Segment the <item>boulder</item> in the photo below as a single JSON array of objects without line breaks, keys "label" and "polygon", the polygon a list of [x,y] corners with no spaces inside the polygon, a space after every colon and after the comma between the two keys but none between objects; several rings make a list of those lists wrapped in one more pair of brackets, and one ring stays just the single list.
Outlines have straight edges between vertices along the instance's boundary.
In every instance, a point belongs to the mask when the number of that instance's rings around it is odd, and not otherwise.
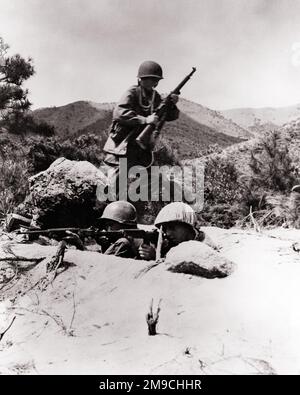
[{"label": "boulder", "polygon": [[87,161],[73,161],[62,158],[57,158],[48,169],[29,178],[30,192],[23,204],[19,206],[18,211],[24,214],[31,214],[43,228],[60,227],[86,227],[92,225],[97,217],[101,214],[106,203],[96,198],[96,189],[98,184],[106,185],[107,177],[96,167]]},{"label": "boulder", "polygon": [[234,264],[226,258],[207,245],[199,241],[191,240],[191,241],[182,242],[178,246],[174,247],[167,253],[165,263],[168,267],[168,270],[174,272],[179,273],[190,274],[207,278],[225,277],[231,274],[234,268]]}]

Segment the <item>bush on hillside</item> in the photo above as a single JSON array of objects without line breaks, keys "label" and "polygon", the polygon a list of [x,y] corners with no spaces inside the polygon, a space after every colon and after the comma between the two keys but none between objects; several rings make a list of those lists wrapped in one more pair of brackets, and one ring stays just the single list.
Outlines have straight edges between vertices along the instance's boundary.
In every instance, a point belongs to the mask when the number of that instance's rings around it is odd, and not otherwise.
[{"label": "bush on hillside", "polygon": [[64,157],[70,160],[87,160],[96,166],[100,165],[104,155],[100,145],[99,137],[93,134],[86,134],[78,137],[72,140],[67,139],[61,143],[57,137],[46,138],[46,140],[38,139],[32,139],[31,142],[29,152],[31,173],[35,173],[47,169],[53,161],[60,157]]},{"label": "bush on hillside", "polygon": [[290,224],[296,225],[299,221],[297,218],[299,210],[297,203],[299,199],[291,198],[290,193],[292,186],[299,183],[299,175],[298,170],[292,162],[287,143],[278,131],[273,131],[261,138],[260,144],[252,150],[249,165],[249,173],[241,177],[232,163],[226,158],[219,156],[208,159],[205,170],[205,203],[203,211],[199,216],[201,223],[229,227],[236,224],[253,226],[256,220],[258,226]]},{"label": "bush on hillside", "polygon": [[262,152],[257,156],[252,150],[251,155],[251,159],[249,165],[252,173],[248,181],[249,189],[256,190],[260,189],[281,192],[289,192],[296,181],[298,175],[296,168],[292,165],[292,161],[289,152],[288,146],[285,144],[281,144],[280,132],[275,131],[270,133],[261,140],[262,148]]},{"label": "bush on hillside", "polygon": [[206,204],[226,204],[230,205],[235,202],[239,200],[242,192],[242,188],[239,182],[239,175],[234,165],[226,159],[219,157],[214,157],[208,159],[205,164],[205,173],[204,196]]},{"label": "bush on hillside", "polygon": [[28,191],[29,186],[27,180],[29,176],[28,169],[28,163],[26,159],[26,154],[24,150],[22,150],[20,146],[11,142],[4,137],[1,139],[0,146],[1,147],[0,152],[0,217],[5,217],[9,212],[13,211],[14,207],[23,201]]},{"label": "bush on hillside", "polygon": [[205,225],[218,226],[228,228],[234,226],[240,215],[240,211],[239,206],[235,203],[239,202],[243,192],[243,187],[239,181],[239,175],[234,165],[225,158],[217,157],[211,157],[206,160],[205,167],[204,190],[204,206],[202,212],[198,214],[200,224]]},{"label": "bush on hillside", "polygon": [[155,149],[154,154],[155,164],[160,165],[158,166],[168,165],[172,166],[179,165],[179,160],[178,156],[177,151],[172,148],[171,146],[166,140],[162,139],[159,143],[157,148]]},{"label": "bush on hillside", "polygon": [[[241,202],[241,208],[243,212],[249,212],[251,206],[251,210],[256,213],[256,217],[259,217],[262,225],[284,223],[286,215],[276,215],[283,210],[276,210],[276,206],[281,205],[274,203],[288,198],[292,187],[299,182],[299,177],[298,170],[292,163],[287,144],[283,142],[278,131],[273,131],[261,139],[261,148],[259,153],[254,150],[251,153],[251,157],[249,165],[250,169],[250,174],[244,177],[243,180],[245,187]],[[278,197],[273,201],[269,196],[276,196]],[[272,214],[270,210],[275,210]],[[265,216],[269,211],[269,215]]]},{"label": "bush on hillside", "polygon": [[43,121],[38,122],[30,115],[12,114],[9,119],[9,132],[11,133],[20,135],[31,134],[48,137],[55,135],[55,128]]},{"label": "bush on hillside", "polygon": [[213,154],[220,154],[222,151],[222,147],[220,145],[216,144],[210,144],[209,146],[205,148],[200,151],[199,152],[199,157],[202,157],[207,156]]}]

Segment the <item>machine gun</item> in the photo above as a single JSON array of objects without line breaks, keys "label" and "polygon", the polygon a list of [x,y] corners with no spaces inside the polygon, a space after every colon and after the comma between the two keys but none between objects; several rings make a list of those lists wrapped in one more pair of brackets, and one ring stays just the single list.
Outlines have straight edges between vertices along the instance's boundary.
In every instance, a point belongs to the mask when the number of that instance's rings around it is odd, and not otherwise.
[{"label": "machine gun", "polygon": [[49,237],[61,239],[72,236],[76,234],[79,240],[86,237],[93,237],[100,245],[104,242],[113,242],[123,237],[127,238],[129,237],[139,239],[143,239],[143,243],[146,244],[152,243],[155,244],[157,243],[159,234],[158,230],[154,230],[148,231],[141,229],[136,228],[132,229],[123,229],[111,231],[107,231],[91,227],[86,229],[80,228],[68,227],[70,228],[57,228],[33,230],[19,231],[18,234],[28,235],[30,239],[37,237],[41,235],[45,235]]},{"label": "machine gun", "polygon": [[152,150],[156,144],[156,140],[158,136],[166,121],[167,113],[171,103],[172,94],[179,95],[182,88],[188,81],[197,69],[193,66],[192,72],[187,75],[178,85],[173,91],[171,91],[158,108],[155,113],[159,118],[157,125],[151,124],[147,125],[137,137],[135,141],[143,150]]}]

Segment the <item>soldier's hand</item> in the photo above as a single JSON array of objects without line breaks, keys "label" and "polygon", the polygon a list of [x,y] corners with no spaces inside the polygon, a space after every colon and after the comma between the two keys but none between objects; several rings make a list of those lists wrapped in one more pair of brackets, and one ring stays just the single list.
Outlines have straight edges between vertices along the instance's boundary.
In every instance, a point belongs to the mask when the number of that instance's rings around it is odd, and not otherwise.
[{"label": "soldier's hand", "polygon": [[156,125],[158,123],[159,119],[159,118],[156,114],[152,114],[146,117],[146,124],[152,124]]},{"label": "soldier's hand", "polygon": [[84,244],[79,235],[70,231],[66,231],[67,236],[63,238],[68,242],[68,243],[73,245],[80,250],[85,250]]},{"label": "soldier's hand", "polygon": [[170,98],[173,104],[176,104],[177,103],[179,98],[178,96],[179,95],[173,94],[172,93]]},{"label": "soldier's hand", "polygon": [[155,248],[150,245],[142,244],[139,248],[139,254],[141,258],[141,259],[146,260],[155,260],[155,254],[156,256]]}]

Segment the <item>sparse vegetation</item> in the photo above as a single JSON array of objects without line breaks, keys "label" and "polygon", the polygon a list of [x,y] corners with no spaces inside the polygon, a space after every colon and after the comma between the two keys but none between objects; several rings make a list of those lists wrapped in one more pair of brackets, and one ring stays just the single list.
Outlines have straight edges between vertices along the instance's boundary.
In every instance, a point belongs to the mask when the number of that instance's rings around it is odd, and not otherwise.
[{"label": "sparse vegetation", "polygon": [[248,185],[249,189],[254,190],[262,189],[286,193],[290,191],[297,179],[298,171],[292,164],[292,160],[289,154],[288,146],[280,144],[280,133],[276,131],[268,134],[265,137],[261,139],[262,145],[262,149],[261,153],[257,155],[253,151],[251,154],[251,160],[249,165],[252,172],[251,177],[248,181]]},{"label": "sparse vegetation", "polygon": [[15,206],[23,201],[28,191],[28,184],[27,180],[29,176],[28,169],[28,162],[26,158],[25,150],[22,147],[21,143],[15,143],[5,136],[0,134],[0,217],[5,217],[8,213],[12,211]]},{"label": "sparse vegetation", "polygon": [[29,152],[30,164],[31,172],[35,173],[47,169],[53,161],[60,157],[64,157],[70,160],[86,160],[97,166],[99,166],[104,156],[100,138],[93,134],[89,134],[85,135],[82,135],[74,139],[67,139],[61,143],[56,136],[45,139],[31,139],[30,143]]},{"label": "sparse vegetation", "polygon": [[159,314],[161,309],[160,307],[162,299],[160,299],[157,307],[156,312],[153,313],[153,297],[151,300],[149,311],[146,315],[146,319],[148,327],[148,334],[149,336],[153,336],[157,334],[156,329],[157,324],[159,319]]},{"label": "sparse vegetation", "polygon": [[19,116],[11,116],[9,122],[8,129],[10,133],[28,135],[37,135],[47,137],[55,135],[55,128],[43,121],[39,122],[35,121],[32,115],[26,114]]},{"label": "sparse vegetation", "polygon": [[[54,107],[36,110],[33,114],[36,121],[44,121],[54,126],[57,133],[57,137],[60,143],[68,139],[73,139],[83,134],[95,134],[99,139],[102,148],[107,138],[109,128],[112,120],[112,110],[108,108],[105,104],[100,105],[96,108],[87,102],[80,101],[60,107]],[[222,148],[242,141],[241,139],[227,135],[208,126],[200,123],[196,121],[189,116],[182,112],[178,120],[171,122],[167,122],[163,129],[161,136],[164,144],[171,147],[171,150],[176,153],[179,160],[198,157],[201,152],[211,145],[217,144]]]},{"label": "sparse vegetation", "polygon": [[290,196],[292,186],[299,183],[299,170],[294,164],[289,152],[289,147],[278,131],[268,132],[251,151],[247,174],[241,175],[236,167],[228,157],[220,155],[209,158],[206,163],[205,184],[205,204],[203,212],[199,216],[200,223],[226,227],[230,227],[236,224],[244,226],[256,221],[258,226],[277,225],[285,224],[299,227],[299,221],[298,215],[299,209],[299,199],[296,195]]},{"label": "sparse vegetation", "polygon": [[234,165],[225,160],[215,159],[210,159],[206,165],[205,172],[204,207],[202,212],[199,216],[200,223],[203,225],[213,225],[228,228],[234,226],[240,214],[238,204],[240,201],[242,195],[243,189],[239,182],[237,170]]}]

